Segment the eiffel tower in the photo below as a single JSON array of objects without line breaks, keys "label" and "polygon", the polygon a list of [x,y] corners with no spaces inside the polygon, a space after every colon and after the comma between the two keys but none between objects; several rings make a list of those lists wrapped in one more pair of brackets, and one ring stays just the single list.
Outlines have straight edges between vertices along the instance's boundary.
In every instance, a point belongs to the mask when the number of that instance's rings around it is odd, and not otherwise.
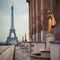
[{"label": "eiffel tower", "polygon": [[[18,38],[17,38],[14,26],[14,20],[13,16],[14,18],[13,14],[14,8],[12,4],[11,9],[11,26],[10,30],[9,35],[7,38],[7,39],[6,43],[9,44],[16,45],[18,42]],[[14,36],[15,37],[12,37],[12,33]]]}]

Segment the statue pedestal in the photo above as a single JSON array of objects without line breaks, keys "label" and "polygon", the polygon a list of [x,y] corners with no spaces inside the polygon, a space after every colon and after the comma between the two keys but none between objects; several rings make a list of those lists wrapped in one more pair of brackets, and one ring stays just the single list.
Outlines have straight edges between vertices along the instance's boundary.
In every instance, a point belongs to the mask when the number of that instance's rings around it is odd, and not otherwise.
[{"label": "statue pedestal", "polygon": [[50,41],[54,41],[55,40],[55,36],[52,34],[47,34],[46,37],[46,50],[49,51],[50,51]]}]

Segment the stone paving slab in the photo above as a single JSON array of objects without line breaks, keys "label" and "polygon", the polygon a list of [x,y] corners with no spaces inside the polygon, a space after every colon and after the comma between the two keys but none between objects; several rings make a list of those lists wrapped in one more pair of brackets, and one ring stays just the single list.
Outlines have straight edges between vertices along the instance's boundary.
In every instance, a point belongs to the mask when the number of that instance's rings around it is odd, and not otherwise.
[{"label": "stone paving slab", "polygon": [[0,55],[0,60],[13,60],[14,50],[14,46],[9,46],[9,47],[6,51],[2,52],[4,53]]},{"label": "stone paving slab", "polygon": [[0,46],[0,55],[6,50],[10,47],[8,46]]},{"label": "stone paving slab", "polygon": [[30,53],[27,53],[24,48],[24,51],[21,47],[17,46],[16,47],[15,52],[15,56],[14,60],[31,60],[30,57]]}]

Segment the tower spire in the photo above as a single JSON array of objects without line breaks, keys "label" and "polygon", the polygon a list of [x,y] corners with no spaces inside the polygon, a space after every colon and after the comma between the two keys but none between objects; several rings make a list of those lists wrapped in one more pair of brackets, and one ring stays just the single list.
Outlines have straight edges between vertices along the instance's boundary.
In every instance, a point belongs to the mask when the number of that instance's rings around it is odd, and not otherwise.
[{"label": "tower spire", "polygon": [[11,9],[11,29],[15,28],[14,27],[14,8],[12,4]]}]

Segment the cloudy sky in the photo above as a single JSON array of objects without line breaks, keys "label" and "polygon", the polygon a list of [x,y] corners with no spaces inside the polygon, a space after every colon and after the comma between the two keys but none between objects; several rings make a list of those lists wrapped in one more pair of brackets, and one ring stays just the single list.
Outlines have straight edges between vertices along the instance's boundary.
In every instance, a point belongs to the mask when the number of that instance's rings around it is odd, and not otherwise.
[{"label": "cloudy sky", "polygon": [[29,29],[28,30],[29,26],[28,22],[29,24],[28,15],[28,3],[26,3],[26,0],[4,0],[0,0],[0,43],[2,41],[6,41],[9,34],[10,27],[11,23],[11,11],[12,1],[13,1],[14,9],[14,23],[16,31],[17,36],[19,41],[21,41],[22,35],[24,35],[26,32],[27,36],[27,40],[28,39],[28,35]]}]

